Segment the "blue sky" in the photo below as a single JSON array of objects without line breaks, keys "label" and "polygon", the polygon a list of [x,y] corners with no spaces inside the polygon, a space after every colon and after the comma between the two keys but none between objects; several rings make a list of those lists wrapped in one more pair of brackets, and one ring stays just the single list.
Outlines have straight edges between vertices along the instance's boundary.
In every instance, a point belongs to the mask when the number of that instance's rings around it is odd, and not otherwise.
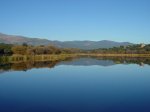
[{"label": "blue sky", "polygon": [[92,40],[96,41],[101,40],[124,41],[134,42],[135,43],[139,43],[143,42],[146,43],[150,43],[150,0],[0,0],[0,32],[8,34],[21,35],[32,37],[46,38],[52,40],[59,40],[63,41],[70,40]]}]

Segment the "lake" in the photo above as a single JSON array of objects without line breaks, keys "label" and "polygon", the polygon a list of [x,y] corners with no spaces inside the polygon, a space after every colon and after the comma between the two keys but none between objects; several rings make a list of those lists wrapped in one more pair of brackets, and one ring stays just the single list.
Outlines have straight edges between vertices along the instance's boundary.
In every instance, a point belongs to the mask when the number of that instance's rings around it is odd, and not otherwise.
[{"label": "lake", "polygon": [[0,112],[150,112],[150,59],[140,58],[105,58],[85,57],[80,58],[70,59],[64,61],[58,61],[52,62],[48,61],[36,62],[1,63],[0,66]]}]

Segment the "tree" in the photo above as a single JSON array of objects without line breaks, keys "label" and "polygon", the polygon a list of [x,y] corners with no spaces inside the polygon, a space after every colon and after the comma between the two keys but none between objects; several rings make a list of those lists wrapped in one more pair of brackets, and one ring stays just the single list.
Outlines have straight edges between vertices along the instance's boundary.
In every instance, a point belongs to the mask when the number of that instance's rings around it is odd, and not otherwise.
[{"label": "tree", "polygon": [[28,45],[28,44],[24,42],[22,45],[23,46],[27,47]]},{"label": "tree", "polygon": [[25,46],[13,46],[12,48],[12,52],[15,54],[25,55],[27,52],[27,47]]},{"label": "tree", "polygon": [[12,53],[11,49],[12,45],[10,44],[6,44],[0,43],[0,55],[11,55]]}]

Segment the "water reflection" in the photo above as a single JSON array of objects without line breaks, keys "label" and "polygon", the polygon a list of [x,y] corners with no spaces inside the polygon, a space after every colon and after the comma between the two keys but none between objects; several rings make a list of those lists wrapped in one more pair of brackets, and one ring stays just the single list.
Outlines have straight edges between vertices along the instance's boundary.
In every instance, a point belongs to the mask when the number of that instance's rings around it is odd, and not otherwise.
[{"label": "water reflection", "polygon": [[[150,90],[150,72],[149,65],[145,65],[144,67],[139,67],[145,64],[150,64],[150,59],[142,58],[128,58],[122,57],[118,58],[110,57],[78,57],[76,58],[69,58],[65,60],[53,61],[26,61],[11,63],[13,62],[1,62],[0,71],[1,69],[0,80],[0,112],[150,112],[150,96],[149,98]],[[33,68],[40,68],[38,69],[31,69]],[[130,65],[123,65],[128,64]]]},{"label": "water reflection", "polygon": [[105,66],[112,66],[116,64],[137,64],[141,66],[144,66],[146,64],[150,65],[150,58],[135,58],[119,57],[93,57],[89,56],[91,57],[80,57],[72,58],[68,58],[62,61],[63,60],[53,61],[33,61],[19,62],[21,61],[13,63],[11,62],[6,62],[0,61],[0,73],[3,73],[5,71],[24,71],[34,68],[52,68],[59,65],[65,65],[82,66],[90,66],[94,65]]}]

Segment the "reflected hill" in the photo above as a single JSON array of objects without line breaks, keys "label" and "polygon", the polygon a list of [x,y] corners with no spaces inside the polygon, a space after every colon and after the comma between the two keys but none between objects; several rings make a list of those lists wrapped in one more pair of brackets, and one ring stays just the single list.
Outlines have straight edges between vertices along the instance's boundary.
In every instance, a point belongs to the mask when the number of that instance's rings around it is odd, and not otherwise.
[{"label": "reflected hill", "polygon": [[68,58],[64,60],[50,61],[33,61],[19,62],[21,61],[13,63],[11,62],[0,62],[0,74],[7,71],[25,71],[35,68],[54,68],[55,66],[64,65],[81,66],[93,66],[91,65],[103,66],[107,67],[108,66],[112,66],[118,64],[137,64],[141,66],[144,66],[146,64],[150,65],[150,59],[148,58],[135,58],[119,57],[93,57],[89,56],[91,57],[80,57]]},{"label": "reflected hill", "polygon": [[114,61],[110,60],[100,60],[93,58],[78,58],[80,59],[75,59],[71,61],[64,61],[57,64],[58,65],[66,65],[81,66],[90,66],[94,65],[105,66],[111,66],[116,64]]}]

